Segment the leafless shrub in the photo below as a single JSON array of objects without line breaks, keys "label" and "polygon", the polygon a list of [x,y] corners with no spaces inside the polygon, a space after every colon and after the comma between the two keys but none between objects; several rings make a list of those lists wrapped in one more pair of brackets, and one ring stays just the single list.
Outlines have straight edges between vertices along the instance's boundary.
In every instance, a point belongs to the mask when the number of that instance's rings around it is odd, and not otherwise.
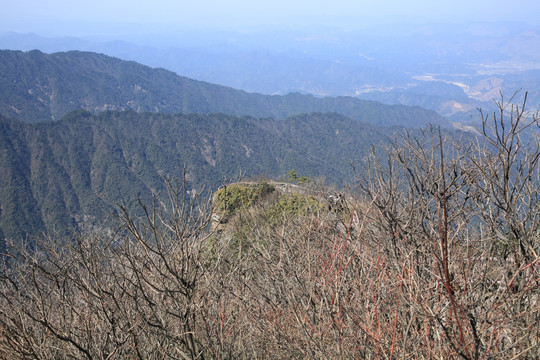
[{"label": "leafless shrub", "polygon": [[[357,194],[346,195],[339,210],[317,205],[316,198],[309,198],[307,211],[299,211],[289,199],[299,200],[306,195],[289,193],[285,199],[277,192],[235,212],[218,233],[208,226],[211,215],[209,204],[186,200],[183,184],[169,183],[170,207],[156,203],[149,208],[142,204],[145,216],[138,219],[122,208],[117,234],[88,234],[71,243],[51,238],[5,257],[0,280],[0,357],[9,358],[60,359],[64,358],[153,359],[251,358],[406,359],[458,358],[467,359],[536,359],[540,357],[539,258],[537,189],[539,184],[537,133],[528,131],[539,123],[537,115],[525,122],[523,108],[499,102],[500,113],[490,118],[481,114],[485,132],[476,142],[444,136],[436,128],[429,128],[417,135],[409,133],[397,138],[382,156],[380,152],[371,155],[362,170]],[[290,206],[289,211],[275,212],[279,206]]]},{"label": "leafless shrub", "polygon": [[[500,113],[490,118],[481,114],[484,136],[475,143],[443,137],[433,129],[425,130],[418,138],[408,135],[396,140],[386,154],[385,163],[373,155],[360,184],[362,193],[375,204],[377,211],[371,218],[371,237],[383,239],[388,254],[392,254],[396,274],[412,260],[412,269],[418,288],[413,301],[409,301],[409,309],[416,311],[415,317],[430,334],[426,340],[430,350],[425,356],[442,355],[473,359],[505,356],[534,358],[538,356],[538,331],[529,331],[538,327],[538,220],[539,155],[538,133],[531,131],[525,136],[524,131],[538,125],[538,116],[525,122],[524,109],[502,101],[497,103]],[[508,260],[507,253],[513,253],[513,258]]]},{"label": "leafless shrub", "polygon": [[156,204],[151,210],[142,205],[145,215],[143,219],[133,218],[123,207],[120,218],[121,232],[113,236],[83,235],[73,243],[60,242],[50,239],[39,241],[34,248],[19,251],[16,258],[7,258],[2,269],[1,293],[4,301],[0,318],[2,333],[0,344],[6,355],[15,358],[116,358],[135,357],[143,359],[168,357],[181,358],[196,358],[201,356],[206,345],[196,334],[198,314],[201,304],[198,300],[200,284],[211,267],[201,255],[207,238],[208,211],[200,204],[185,201],[185,191],[178,183],[168,183],[171,207],[164,216]]}]

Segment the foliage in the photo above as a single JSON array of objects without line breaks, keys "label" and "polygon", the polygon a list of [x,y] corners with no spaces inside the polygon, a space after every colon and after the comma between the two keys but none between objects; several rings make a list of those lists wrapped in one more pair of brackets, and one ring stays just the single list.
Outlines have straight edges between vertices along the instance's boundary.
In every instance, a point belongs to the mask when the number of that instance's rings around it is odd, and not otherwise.
[{"label": "foliage", "polygon": [[281,224],[285,218],[304,216],[313,216],[325,210],[324,205],[312,195],[304,195],[296,193],[284,194],[280,196],[277,202],[272,204],[267,210],[266,215],[270,223],[275,224]]},{"label": "foliage", "polygon": [[288,182],[302,184],[308,183],[310,180],[308,177],[304,176],[302,176],[298,177],[296,171],[292,169],[288,172],[287,179]]},{"label": "foliage", "polygon": [[223,214],[224,217],[229,216],[238,210],[244,209],[251,206],[256,202],[265,197],[276,190],[274,187],[266,182],[261,182],[256,184],[234,184],[223,186],[216,192],[215,197],[216,206]]},{"label": "foliage", "polygon": [[128,213],[126,207],[121,207],[118,221],[124,231],[110,236],[96,233],[79,237],[72,244],[52,238],[37,242],[33,249],[21,249],[15,258],[4,257],[1,272],[2,301],[10,299],[0,311],[0,353],[3,358],[35,357],[40,359],[89,358],[124,358],[133,356],[150,359],[166,355],[185,358],[197,358],[205,345],[200,342],[195,333],[198,317],[200,286],[210,266],[201,255],[207,237],[203,232],[208,223],[208,204],[196,200],[188,204],[184,203],[185,183],[168,182],[167,187],[170,198],[167,215],[155,207],[151,208],[142,205],[143,217],[137,218]]}]

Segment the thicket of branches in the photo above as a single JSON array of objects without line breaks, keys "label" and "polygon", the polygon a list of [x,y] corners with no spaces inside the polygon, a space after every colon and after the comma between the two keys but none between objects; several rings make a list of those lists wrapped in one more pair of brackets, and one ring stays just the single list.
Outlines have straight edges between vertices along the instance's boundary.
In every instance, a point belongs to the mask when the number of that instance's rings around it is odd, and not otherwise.
[{"label": "thicket of branches", "polygon": [[407,134],[397,138],[385,151],[375,150],[360,170],[358,186],[341,210],[315,206],[309,211],[288,211],[268,219],[267,204],[257,203],[239,212],[229,221],[227,236],[212,230],[210,204],[186,200],[183,184],[169,183],[170,204],[145,207],[146,218],[136,218],[122,210],[117,233],[81,235],[73,244],[46,238],[28,249],[21,249],[5,256],[0,281],[0,357],[49,359],[78,358],[120,359],[213,358],[384,358],[540,359],[540,313],[539,293],[540,214],[538,202],[540,145],[537,130],[539,117],[525,113],[524,107],[500,100],[498,113],[482,116],[482,134],[475,141],[443,137],[438,129],[430,128],[415,136]]}]

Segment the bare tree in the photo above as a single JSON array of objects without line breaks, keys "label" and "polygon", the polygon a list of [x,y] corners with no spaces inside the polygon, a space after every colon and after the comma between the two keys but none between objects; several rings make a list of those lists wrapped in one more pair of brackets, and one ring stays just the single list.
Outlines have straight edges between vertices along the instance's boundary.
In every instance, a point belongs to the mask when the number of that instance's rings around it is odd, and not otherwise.
[{"label": "bare tree", "polygon": [[537,113],[528,118],[525,109],[527,94],[526,92],[521,106],[512,104],[515,94],[507,103],[501,94],[501,100],[497,102],[498,112],[493,113],[491,118],[480,110],[484,145],[479,145],[476,152],[469,157],[479,178],[475,183],[478,194],[477,201],[482,218],[498,243],[505,256],[512,254],[517,267],[533,260],[538,257],[540,243],[539,240],[539,179],[540,139],[538,135],[539,119]]},{"label": "bare tree", "polygon": [[[538,297],[534,292],[538,287],[538,187],[540,183],[538,168],[539,151],[538,134],[533,128],[538,126],[538,116],[525,120],[525,97],[523,106],[519,107],[503,101],[497,102],[499,113],[489,117],[480,112],[482,123],[482,136],[474,141],[444,137],[430,128],[413,137],[409,134],[396,139],[383,157],[372,154],[362,174],[360,188],[367,200],[374,203],[378,211],[370,219],[372,238],[383,238],[389,254],[393,254],[396,271],[412,253],[421,289],[437,289],[434,293],[426,291],[417,298],[416,306],[427,314],[423,322],[429,324],[434,334],[441,331],[453,353],[467,359],[475,359],[494,354],[512,353],[520,356],[530,350],[538,351],[537,332],[527,332],[533,324],[538,325],[538,312],[533,309]],[[500,317],[502,313],[524,314],[511,318]],[[506,261],[508,252],[514,255],[514,261]]]},{"label": "bare tree", "polygon": [[210,235],[207,230],[209,219],[208,203],[202,204],[194,199],[186,200],[185,183],[168,183],[170,206],[165,212],[156,204],[149,210],[143,203],[144,218],[135,218],[121,206],[120,231],[112,236],[98,236],[94,234],[79,237],[72,243],[50,239],[41,240],[32,248],[20,250],[15,257],[6,257],[2,271],[1,292],[4,301],[0,321],[2,330],[1,347],[9,357],[60,358],[120,358],[134,356],[141,359],[170,357],[177,358],[203,358],[205,345],[197,335],[196,326],[201,303],[199,297],[200,283],[212,266],[203,255],[205,243]]},{"label": "bare tree", "polygon": [[[142,216],[136,216],[121,206],[117,232],[84,234],[72,241],[51,237],[4,256],[0,276],[0,357],[9,359],[124,358],[152,359],[353,358],[386,358],[536,359],[540,357],[539,238],[538,189],[540,182],[539,166],[538,115],[532,114],[529,120],[523,106],[517,107],[501,100],[498,112],[491,117],[481,114],[483,131],[479,137],[441,131],[433,127],[399,136],[383,150],[375,149],[359,172],[358,192],[344,195],[338,207],[327,208],[328,193],[322,186],[315,191],[295,191],[292,185],[285,191],[265,191],[256,197],[246,196],[250,205],[231,208],[226,224],[211,225],[211,202],[187,197],[185,182],[167,182],[169,201],[141,204]],[[237,183],[221,195],[255,192],[258,187],[252,183]]]}]

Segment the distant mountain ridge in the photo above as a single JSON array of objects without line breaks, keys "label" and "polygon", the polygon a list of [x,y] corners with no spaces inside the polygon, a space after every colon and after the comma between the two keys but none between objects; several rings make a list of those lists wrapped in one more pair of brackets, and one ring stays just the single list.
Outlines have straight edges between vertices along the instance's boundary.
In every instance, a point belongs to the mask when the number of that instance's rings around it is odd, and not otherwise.
[{"label": "distant mountain ridge", "polygon": [[528,105],[531,110],[540,109],[539,53],[540,29],[534,25],[501,22],[481,23],[471,22],[463,24],[397,24],[352,30],[318,27],[298,29],[253,29],[240,32],[211,31],[206,33],[186,28],[160,36],[155,35],[121,38],[104,36],[99,39],[86,37],[44,37],[33,34],[0,33],[0,48],[27,51],[37,49],[49,53],[72,50],[91,51],[170,70],[187,77],[257,93],[282,95],[294,92],[319,96],[348,96],[390,104],[418,106],[435,111],[453,122],[477,123],[476,108],[495,110],[492,99],[498,99],[500,90],[509,98],[518,89],[529,92]]},{"label": "distant mountain ridge", "polygon": [[30,122],[57,120],[71,111],[82,109],[95,113],[108,110],[134,110],[138,112],[191,113],[207,114],[220,113],[237,116],[270,117],[280,119],[304,113],[317,112],[335,112],[361,121],[385,125],[401,125],[411,127],[420,127],[429,123],[449,125],[445,119],[433,111],[420,108],[397,105],[391,106],[372,101],[361,100],[351,97],[322,98],[294,93],[283,96],[275,96],[256,94],[186,78],[164,69],[155,69],[129,61],[124,61],[101,54],[76,51],[48,54],[35,50],[29,52],[0,50],[0,114]]}]

